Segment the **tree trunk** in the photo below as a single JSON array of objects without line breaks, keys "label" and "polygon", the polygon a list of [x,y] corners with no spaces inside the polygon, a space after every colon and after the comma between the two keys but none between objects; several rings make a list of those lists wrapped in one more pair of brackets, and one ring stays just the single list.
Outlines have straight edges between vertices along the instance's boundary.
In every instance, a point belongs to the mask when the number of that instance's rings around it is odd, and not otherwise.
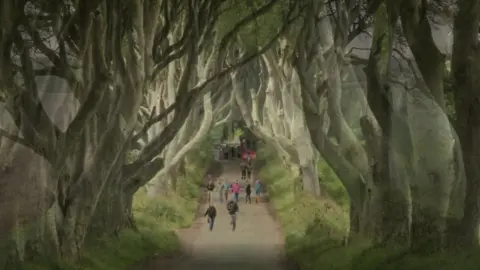
[{"label": "tree trunk", "polygon": [[52,207],[44,212],[43,216],[33,224],[30,226],[34,226],[35,232],[35,236],[30,239],[25,239],[26,243],[25,251],[27,258],[35,255],[40,254],[44,256],[48,256],[53,258],[60,257],[59,242],[57,231],[56,219],[59,212],[58,205],[55,203]]},{"label": "tree trunk", "polygon": [[89,229],[89,235],[91,234],[96,236],[107,235],[117,235],[123,229],[127,228],[136,229],[133,215],[131,209],[133,201],[133,194],[128,191],[122,190],[118,184],[114,185],[109,185],[102,194],[99,201]]},{"label": "tree trunk", "polygon": [[392,155],[390,146],[385,136],[380,135],[380,130],[376,130],[367,117],[363,117],[361,123],[364,134],[371,135],[366,138],[367,144],[367,148],[369,148],[373,158],[371,166],[372,170],[372,180],[373,186],[368,192],[370,213],[374,223],[373,228],[375,240],[381,243],[393,242],[403,244],[409,243],[409,215],[410,215],[408,198],[407,200],[405,193],[398,184],[400,180],[391,173],[391,161]]},{"label": "tree trunk", "polygon": [[[412,240],[411,243],[412,251],[419,253],[435,251],[440,251],[444,245],[444,235],[446,223],[445,217],[433,209],[426,209],[418,205],[419,203],[415,201],[415,196],[412,196],[413,204],[412,214],[411,235]],[[428,196],[426,195],[419,195],[420,196]]]},{"label": "tree trunk", "polygon": [[[108,185],[104,192],[81,196],[68,207],[62,224],[59,229],[60,249],[63,258],[67,260],[74,261],[82,256],[83,245],[87,237],[91,236],[96,237],[106,235],[118,234],[121,229],[133,226],[134,222],[131,210],[133,198],[133,193],[120,190],[118,185]],[[99,196],[97,203],[96,196]]]},{"label": "tree trunk", "polygon": [[[119,127],[117,126],[105,132],[99,140],[100,144],[95,150],[95,154],[92,162],[82,173],[75,183],[70,185],[68,195],[65,201],[59,202],[63,212],[64,219],[59,229],[60,249],[62,256],[67,260],[77,260],[81,255],[82,248],[90,226],[104,191],[113,192],[112,196],[121,194],[115,191],[122,184],[120,174],[125,155],[125,138]],[[119,211],[112,208],[113,213]],[[107,201],[109,196],[105,196]],[[121,201],[123,196],[119,196]]]},{"label": "tree trunk", "polygon": [[408,97],[407,106],[409,116],[408,120],[413,149],[412,161],[413,167],[412,179],[410,179],[410,186],[412,202],[412,247],[415,251],[440,250],[444,244],[444,237],[446,226],[446,219],[448,214],[452,187],[456,181],[455,165],[455,138],[448,119],[442,108],[429,97],[425,96],[421,91],[413,89]]},{"label": "tree trunk", "polygon": [[480,80],[478,78],[480,55],[477,48],[479,44],[477,35],[480,18],[480,6],[477,1],[460,1],[458,5],[459,9],[456,16],[454,26],[454,37],[452,59],[453,86],[455,97],[455,103],[457,122],[457,132],[460,140],[465,170],[466,180],[466,191],[464,215],[460,225],[461,229],[457,231],[457,245],[465,246],[469,247],[474,246],[478,246],[480,218],[480,167],[480,104],[478,100]]},{"label": "tree trunk", "polygon": [[438,47],[435,43],[434,37],[430,20],[425,15],[424,11],[429,8],[427,2],[412,0],[407,0],[398,2],[389,2],[389,8],[394,9],[399,8],[394,11],[399,13],[401,21],[404,35],[415,58],[415,62],[419,69],[428,90],[426,92],[430,93],[441,109],[445,110],[444,84],[443,84],[445,68],[445,52],[440,51]]},{"label": "tree trunk", "polygon": [[[2,139],[2,146],[8,146],[9,152],[0,152],[0,179],[1,184],[0,191],[0,239],[9,239],[0,244],[0,248],[11,263],[22,262],[37,254],[45,254],[52,257],[57,256],[55,245],[48,223],[47,214],[54,204],[55,196],[53,189],[50,185],[52,177],[50,164],[43,158],[17,143],[10,144],[9,139]],[[0,256],[0,265],[4,266],[4,256]]]},{"label": "tree trunk", "polygon": [[381,208],[377,210],[381,215],[381,229],[377,231],[377,236],[380,242],[384,243],[387,242],[393,242],[399,244],[407,244],[410,239],[410,226],[409,228],[410,213],[408,203],[403,194],[391,186],[380,191],[379,198]]},{"label": "tree trunk", "polygon": [[303,190],[308,192],[310,194],[315,197],[320,197],[320,186],[318,177],[318,173],[315,161],[315,158],[306,165],[302,165],[300,166],[302,178]]},{"label": "tree trunk", "polygon": [[363,201],[360,197],[358,191],[363,190],[366,184],[361,173],[343,156],[341,154],[337,146],[332,141],[328,139],[318,123],[318,119],[316,115],[307,110],[304,113],[313,144],[323,158],[332,169],[342,182],[351,200],[356,203],[360,203]]},{"label": "tree trunk", "polygon": [[[350,201],[349,222],[350,224],[349,237],[349,243],[353,240],[358,237],[373,237],[372,233],[371,228],[372,230],[370,215],[369,213],[370,209],[370,202],[369,204],[370,197],[366,197],[362,193],[361,197],[365,197],[363,203],[355,203],[352,201]],[[370,194],[367,190],[367,196]]]},{"label": "tree trunk", "polygon": [[383,243],[389,242],[408,243],[409,237],[409,205],[405,190],[399,184],[403,180],[392,174],[392,169],[395,165],[392,161],[394,150],[391,145],[393,110],[390,100],[392,95],[391,90],[388,86],[388,80],[394,37],[393,26],[396,22],[396,18],[385,4],[381,4],[376,13],[372,45],[366,70],[367,80],[367,100],[375,120],[366,116],[362,117],[360,122],[370,156],[370,163],[373,185],[368,195],[373,203],[369,206],[376,209],[371,211],[376,215],[374,219],[376,225],[374,231],[376,241]]},{"label": "tree trunk", "polygon": [[317,124],[315,116],[311,115],[309,111],[304,111],[313,143],[320,153],[323,158],[332,169],[342,182],[350,198],[351,203],[350,216],[350,229],[349,238],[352,239],[358,236],[365,237],[369,237],[374,235],[374,228],[381,226],[381,220],[377,216],[380,211],[375,210],[381,207],[381,201],[375,199],[379,197],[372,197],[372,184],[366,182],[361,173],[347,161],[345,157],[341,155],[337,149],[336,145],[326,138],[325,134]]},{"label": "tree trunk", "polygon": [[455,153],[454,165],[454,169],[456,177],[455,181],[452,187],[452,191],[450,195],[450,200],[447,218],[446,223],[446,229],[445,242],[447,247],[450,248],[454,247],[458,245],[458,233],[464,231],[461,227],[461,222],[464,214],[466,189],[466,182],[463,159],[460,143],[458,137],[457,137],[453,152]]},{"label": "tree trunk", "polygon": [[59,229],[60,251],[62,258],[68,261],[75,261],[79,259],[81,255],[81,247],[85,238],[87,232],[81,230],[82,224],[85,225],[85,220],[84,211],[80,208],[82,208],[81,204],[88,204],[87,197],[83,198],[78,198],[68,207],[67,212],[65,212],[63,221]]},{"label": "tree trunk", "polygon": [[471,246],[477,246],[479,237],[480,211],[480,169],[478,164],[480,164],[480,145],[479,141],[480,135],[480,104],[476,101],[474,102],[475,98],[457,99],[457,119],[459,123],[457,131],[461,140],[467,184],[464,214],[462,222],[462,241],[464,245]]},{"label": "tree trunk", "polygon": [[175,192],[177,189],[177,178],[178,176],[176,171],[178,166],[174,166],[176,167],[172,167],[165,175],[165,176],[167,179],[167,187],[169,192]]},{"label": "tree trunk", "polygon": [[359,197],[363,200],[359,203],[350,202],[350,212],[349,214],[350,222],[349,243],[356,238],[380,239],[379,235],[384,231],[382,228],[382,217],[381,212],[384,208],[379,196],[373,192],[372,188],[367,188],[365,185],[365,189],[359,191]]}]

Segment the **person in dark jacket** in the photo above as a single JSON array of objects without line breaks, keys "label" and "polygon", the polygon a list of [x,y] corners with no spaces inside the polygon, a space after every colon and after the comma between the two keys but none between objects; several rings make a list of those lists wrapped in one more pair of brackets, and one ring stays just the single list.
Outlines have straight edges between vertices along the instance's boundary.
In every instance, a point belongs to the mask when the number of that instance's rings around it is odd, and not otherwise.
[{"label": "person in dark jacket", "polygon": [[214,222],[216,217],[217,212],[215,207],[213,203],[212,202],[206,211],[204,216],[207,216],[208,218],[209,227],[210,231],[212,231],[214,226]]},{"label": "person in dark jacket", "polygon": [[207,185],[207,189],[208,201],[210,204],[212,201],[212,195],[215,188],[215,185],[212,179],[210,179]]},{"label": "person in dark jacket", "polygon": [[239,210],[238,204],[234,201],[229,201],[227,204],[227,210],[231,218],[231,222],[230,223],[232,226],[232,231],[235,231],[236,227],[237,215],[237,213]]},{"label": "person in dark jacket", "polygon": [[244,162],[243,161],[240,165],[241,173],[241,179],[244,180],[246,179],[247,168],[247,164]]},{"label": "person in dark jacket", "polygon": [[245,203],[247,203],[247,202],[251,204],[251,194],[252,192],[251,185],[252,184],[248,183],[245,190],[246,194],[245,199]]}]

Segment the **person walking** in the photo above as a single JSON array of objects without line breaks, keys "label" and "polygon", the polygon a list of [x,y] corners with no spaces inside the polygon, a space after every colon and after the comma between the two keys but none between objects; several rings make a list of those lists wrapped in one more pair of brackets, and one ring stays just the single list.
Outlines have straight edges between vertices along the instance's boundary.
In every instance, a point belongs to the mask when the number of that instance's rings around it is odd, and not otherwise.
[{"label": "person walking", "polygon": [[223,185],[223,192],[224,198],[227,203],[228,200],[228,196],[231,186],[231,184],[226,181],[225,181]]},{"label": "person walking", "polygon": [[234,195],[234,199],[237,204],[238,202],[240,190],[240,183],[239,185],[238,180],[235,180],[237,181],[233,184],[232,188],[232,192]]},{"label": "person walking", "polygon": [[241,172],[241,179],[243,180],[247,179],[246,178],[247,165],[246,162],[241,162],[240,166]]},{"label": "person walking", "polygon": [[233,201],[229,201],[227,204],[227,210],[231,218],[231,222],[230,223],[232,226],[232,231],[235,231],[236,228],[237,214],[239,210],[238,204],[237,203]]},{"label": "person walking", "polygon": [[251,204],[251,191],[252,193],[251,185],[252,184],[248,183],[245,190],[246,192],[245,203],[247,203],[247,202]]},{"label": "person walking", "polygon": [[252,156],[250,152],[247,152],[247,160],[246,160],[248,165],[251,166],[252,160]]},{"label": "person walking", "polygon": [[215,188],[215,183],[214,185],[213,179],[210,179],[207,185],[207,189],[208,201],[210,204],[212,201],[212,195]]},{"label": "person walking", "polygon": [[256,197],[255,200],[257,204],[260,200],[261,193],[262,187],[260,180],[257,179],[255,183],[255,193]]},{"label": "person walking", "polygon": [[209,230],[212,231],[213,229],[216,216],[217,212],[215,207],[213,203],[210,203],[210,205],[206,211],[204,216],[207,216],[207,220],[209,224]]},{"label": "person walking", "polygon": [[219,202],[222,203],[223,203],[223,199],[224,199],[223,195],[224,191],[224,182],[225,182],[222,178],[220,181],[220,187],[218,189]]}]

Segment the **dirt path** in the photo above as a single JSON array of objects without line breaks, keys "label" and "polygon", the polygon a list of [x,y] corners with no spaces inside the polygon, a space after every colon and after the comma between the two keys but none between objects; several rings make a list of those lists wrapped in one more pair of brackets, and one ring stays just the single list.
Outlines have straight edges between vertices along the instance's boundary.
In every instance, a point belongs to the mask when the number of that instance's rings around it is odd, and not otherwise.
[{"label": "dirt path", "polygon": [[[200,217],[196,220],[191,228],[177,231],[184,245],[185,252],[184,256],[170,261],[160,260],[154,261],[140,270],[168,269],[173,270],[206,269],[211,270],[217,269],[240,270],[284,270],[285,263],[284,259],[283,238],[280,228],[269,213],[266,205],[262,203],[258,204],[246,204],[244,194],[241,194],[239,206],[240,210],[238,218],[236,231],[232,231],[225,204],[219,202],[218,196],[214,197],[217,213],[217,217],[213,231],[209,231],[206,218]],[[221,178],[232,181],[239,179],[238,164],[226,163]],[[202,211],[207,206],[203,205]]]}]

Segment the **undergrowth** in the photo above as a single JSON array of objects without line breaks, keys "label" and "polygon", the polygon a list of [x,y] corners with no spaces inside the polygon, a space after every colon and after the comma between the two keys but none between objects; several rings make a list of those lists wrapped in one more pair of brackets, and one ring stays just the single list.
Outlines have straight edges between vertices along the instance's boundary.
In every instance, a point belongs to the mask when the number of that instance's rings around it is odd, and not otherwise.
[{"label": "undergrowth", "polygon": [[348,196],[340,181],[327,165],[321,160],[318,165],[319,176],[322,189],[322,198],[315,199],[305,194],[295,190],[294,185],[299,182],[298,175],[290,168],[284,166],[280,160],[275,158],[271,151],[263,149],[258,152],[260,157],[266,160],[265,165],[260,172],[260,177],[267,183],[270,200],[276,210],[276,214],[283,227],[286,243],[287,256],[297,264],[298,269],[307,270],[327,269],[332,270],[422,270],[433,269],[440,270],[461,269],[470,270],[479,269],[480,261],[479,250],[472,250],[434,254],[423,256],[411,254],[406,248],[397,246],[379,247],[372,245],[368,240],[359,240],[345,245],[345,240],[348,233],[349,221],[348,217],[349,205]]}]

